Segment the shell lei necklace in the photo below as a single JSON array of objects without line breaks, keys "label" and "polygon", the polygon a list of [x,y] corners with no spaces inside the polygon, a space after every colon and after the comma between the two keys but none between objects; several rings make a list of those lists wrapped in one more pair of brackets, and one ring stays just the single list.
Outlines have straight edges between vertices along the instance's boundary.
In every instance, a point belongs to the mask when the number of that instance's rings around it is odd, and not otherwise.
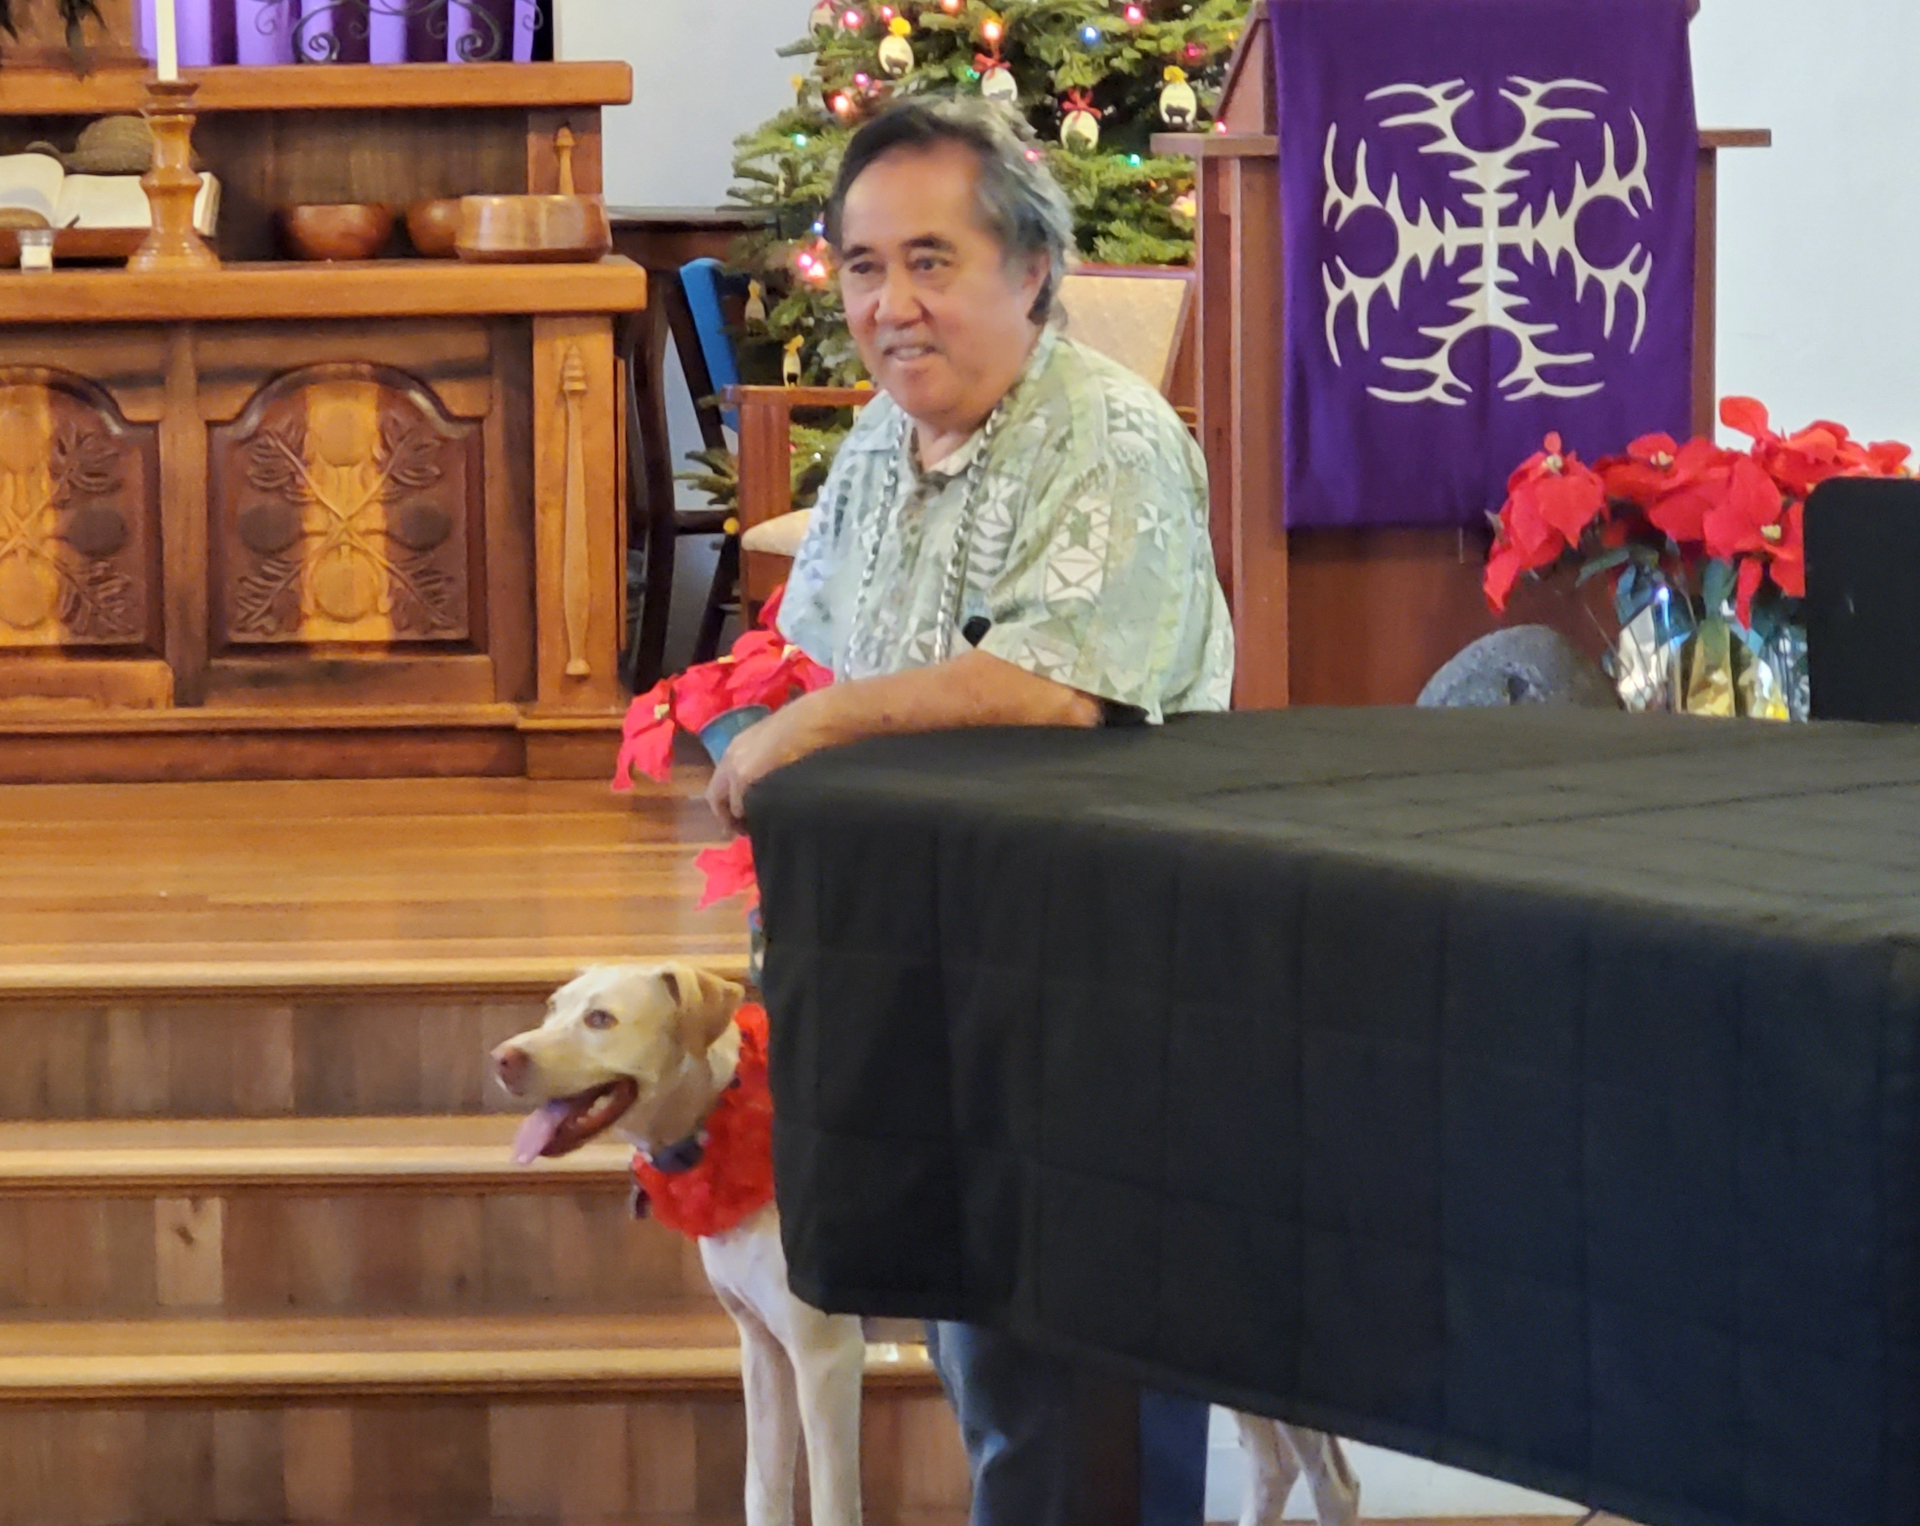
[{"label": "shell lei necklace", "polygon": [[[953,635],[959,624],[985,470],[997,432],[1005,415],[1011,392],[994,409],[982,427],[974,456],[964,471],[962,504],[951,557],[936,614],[936,642],[933,663],[944,662],[951,654]],[[894,633],[876,631],[870,618],[869,601],[889,529],[897,524],[901,506],[900,488],[903,464],[910,445],[912,421],[904,415],[882,488],[885,517],[878,521],[867,553],[854,604],[855,649],[865,665],[876,672],[884,670],[885,660],[877,655],[883,639]]]}]

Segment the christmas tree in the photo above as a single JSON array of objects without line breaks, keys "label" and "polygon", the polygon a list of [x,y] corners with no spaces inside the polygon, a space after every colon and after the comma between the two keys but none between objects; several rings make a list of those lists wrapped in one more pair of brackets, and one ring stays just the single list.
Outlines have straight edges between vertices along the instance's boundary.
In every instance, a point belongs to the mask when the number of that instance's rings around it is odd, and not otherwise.
[{"label": "christmas tree", "polygon": [[782,54],[810,59],[810,72],[794,76],[795,104],[736,142],[734,199],[774,212],[774,227],[743,242],[735,262],[759,283],[749,308],[746,337],[777,375],[786,356],[798,357],[800,381],[847,385],[863,376],[840,311],[821,219],[844,145],[859,125],[896,98],[974,93],[1003,101],[1025,117],[1074,207],[1080,256],[1103,265],[1189,264],[1192,254],[1193,168],[1189,159],[1154,157],[1149,139],[1160,130],[1204,130],[1250,0],[923,0],[821,0],[812,11],[810,34]]}]

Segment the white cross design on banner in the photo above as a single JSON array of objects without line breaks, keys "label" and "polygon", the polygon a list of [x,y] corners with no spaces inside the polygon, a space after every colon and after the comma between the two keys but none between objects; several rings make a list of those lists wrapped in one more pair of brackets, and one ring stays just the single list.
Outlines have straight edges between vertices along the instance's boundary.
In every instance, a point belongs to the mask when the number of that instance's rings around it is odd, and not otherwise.
[{"label": "white cross design on banner", "polygon": [[1556,276],[1567,259],[1577,300],[1595,283],[1605,295],[1605,338],[1613,335],[1624,293],[1637,311],[1631,346],[1636,351],[1644,332],[1654,257],[1639,243],[1614,267],[1595,266],[1580,248],[1576,223],[1596,203],[1615,202],[1635,218],[1652,209],[1646,133],[1638,113],[1631,114],[1638,155],[1630,168],[1620,168],[1612,126],[1604,127],[1604,164],[1591,182],[1584,165],[1576,165],[1573,190],[1564,207],[1550,194],[1542,207],[1522,206],[1517,188],[1531,176],[1521,159],[1565,147],[1542,130],[1557,121],[1593,121],[1595,113],[1551,99],[1571,92],[1608,93],[1597,84],[1569,79],[1541,83],[1514,76],[1500,93],[1522,113],[1521,132],[1505,147],[1477,151],[1462,140],[1455,119],[1476,94],[1460,79],[1436,86],[1401,84],[1373,91],[1369,101],[1412,96],[1425,104],[1381,123],[1384,128],[1427,128],[1434,136],[1420,151],[1463,161],[1450,178],[1466,187],[1463,199],[1472,220],[1461,222],[1449,207],[1440,223],[1423,200],[1409,214],[1396,175],[1382,198],[1369,179],[1367,142],[1362,138],[1355,156],[1351,190],[1341,186],[1336,164],[1337,125],[1329,128],[1325,151],[1325,220],[1337,231],[1362,209],[1383,212],[1395,227],[1395,253],[1379,275],[1359,276],[1337,257],[1324,267],[1327,341],[1335,362],[1344,366],[1337,337],[1337,319],[1352,304],[1361,351],[1371,352],[1373,301],[1383,293],[1396,311],[1413,267],[1424,281],[1438,259],[1452,266],[1464,256],[1459,293],[1448,302],[1457,318],[1418,329],[1435,346],[1423,356],[1382,356],[1381,365],[1410,377],[1410,390],[1369,387],[1370,395],[1388,402],[1463,405],[1474,391],[1454,370],[1454,352],[1462,340],[1479,329],[1508,333],[1519,345],[1518,361],[1498,385],[1503,398],[1511,403],[1534,397],[1577,398],[1600,392],[1604,383],[1556,382],[1550,374],[1593,362],[1594,354],[1550,350],[1560,325],[1529,320],[1507,256],[1516,254],[1531,264],[1540,255]]}]

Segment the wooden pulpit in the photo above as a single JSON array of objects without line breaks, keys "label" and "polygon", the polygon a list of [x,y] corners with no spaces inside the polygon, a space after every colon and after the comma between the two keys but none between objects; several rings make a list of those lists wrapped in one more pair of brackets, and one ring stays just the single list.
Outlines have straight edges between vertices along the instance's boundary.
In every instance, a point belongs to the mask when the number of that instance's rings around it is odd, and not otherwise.
[{"label": "wooden pulpit", "polygon": [[[1200,428],[1212,483],[1212,531],[1218,565],[1231,602],[1237,642],[1237,707],[1410,703],[1431,675],[1460,648],[1502,622],[1487,610],[1480,586],[1491,530],[1413,529],[1286,529],[1284,502],[1281,217],[1279,141],[1269,20],[1264,3],[1254,6],[1231,65],[1215,133],[1157,135],[1154,150],[1197,160],[1197,360]],[[1720,149],[1771,145],[1766,130],[1715,130],[1701,133],[1697,174],[1693,415],[1696,434],[1712,432],[1716,405],[1714,364],[1717,164]],[[1506,621],[1552,624],[1587,649],[1598,651],[1607,634],[1581,598],[1568,588],[1521,586]]]}]

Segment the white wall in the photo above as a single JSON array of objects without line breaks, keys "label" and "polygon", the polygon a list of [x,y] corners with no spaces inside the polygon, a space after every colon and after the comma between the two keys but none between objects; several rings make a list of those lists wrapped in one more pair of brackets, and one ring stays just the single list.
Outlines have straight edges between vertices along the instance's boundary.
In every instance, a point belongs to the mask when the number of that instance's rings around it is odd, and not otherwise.
[{"label": "white wall", "polygon": [[[803,35],[811,0],[556,0],[559,56],[571,59],[619,58],[634,69],[634,103],[605,113],[605,186],[610,204],[638,206],[712,205],[724,199],[731,177],[731,141],[791,101],[790,79],[800,61],[779,58],[775,50]],[[718,543],[687,538],[679,546],[667,654],[670,669],[688,662]],[[686,389],[670,355],[667,375],[672,442],[677,466],[701,443]],[[698,506],[703,496],[683,486],[682,503]]]},{"label": "white wall", "polygon": [[[1920,51],[1920,5],[1914,0],[1706,0],[1694,34],[1699,111],[1703,125],[1773,127],[1775,148],[1725,154],[1722,177],[1719,357],[1721,392],[1759,395],[1786,426],[1835,417],[1867,435],[1920,441],[1920,396],[1908,377],[1920,358],[1920,213],[1920,112],[1913,108]],[[608,116],[607,183],[610,201],[637,204],[709,204],[723,198],[729,179],[730,141],[783,105],[796,61],[778,58],[774,49],[802,34],[811,0],[557,0],[564,57],[625,57],[635,68],[635,103]],[[1546,1513],[1553,1503],[1424,1463],[1362,1448],[1356,1453],[1371,1515]],[[1218,1427],[1210,1515],[1230,1516],[1238,1497],[1237,1458]],[[703,559],[687,556],[675,627],[697,610]],[[695,448],[690,415],[683,407],[676,419],[676,447]]]},{"label": "white wall", "polygon": [[634,103],[606,113],[606,190],[612,203],[667,205],[711,204],[722,199],[730,181],[731,141],[792,100],[788,80],[805,62],[777,57],[776,49],[804,36],[812,0],[558,0],[559,50],[567,59],[621,58],[634,69]]},{"label": "white wall", "polygon": [[1756,395],[1773,407],[1776,422],[1796,427],[1817,418],[1834,418],[1867,435],[1920,442],[1920,396],[1911,378],[1920,352],[1920,288],[1911,275],[1920,254],[1920,114],[1914,110],[1915,65],[1920,62],[1920,7],[1911,0],[1707,0],[1694,28],[1698,106],[1703,125],[1772,127],[1774,148],[1724,154],[1721,211],[1720,391]]}]

